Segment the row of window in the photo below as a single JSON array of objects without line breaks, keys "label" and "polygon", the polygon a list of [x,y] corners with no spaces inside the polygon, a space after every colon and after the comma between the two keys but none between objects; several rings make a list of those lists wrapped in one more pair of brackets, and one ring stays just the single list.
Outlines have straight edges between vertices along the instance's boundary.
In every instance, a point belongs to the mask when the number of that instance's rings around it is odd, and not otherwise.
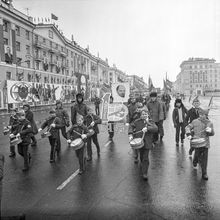
[{"label": "row of window", "polygon": [[199,69],[206,68],[211,68],[214,66],[210,65],[197,65],[199,66],[195,65],[190,65],[189,67],[190,69],[194,69],[201,68]]}]

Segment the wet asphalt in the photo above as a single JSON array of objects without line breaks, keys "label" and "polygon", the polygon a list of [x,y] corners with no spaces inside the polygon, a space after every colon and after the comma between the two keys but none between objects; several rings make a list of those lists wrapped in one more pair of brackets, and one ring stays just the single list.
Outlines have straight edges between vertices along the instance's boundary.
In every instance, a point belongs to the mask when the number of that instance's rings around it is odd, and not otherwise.
[{"label": "wet asphalt", "polygon": [[[49,164],[49,157],[50,147],[47,139],[41,139],[37,134],[38,146],[29,148],[32,155],[31,169],[27,173],[22,172],[23,160],[18,154],[15,159],[8,158],[9,148],[7,136],[0,135],[1,152],[6,158],[3,186],[2,216],[16,216],[25,214],[27,219],[107,219],[220,219],[220,142],[218,136],[220,129],[220,110],[216,109],[210,111],[210,119],[213,121],[216,135],[211,138],[211,147],[209,151],[208,171],[209,181],[201,180],[201,168],[193,169],[192,160],[188,155],[189,143],[186,139],[183,146],[175,147],[175,131],[171,119],[172,107],[167,118],[164,122],[165,136],[162,142],[157,144],[150,154],[149,181],[144,181],[141,176],[139,164],[134,164],[133,153],[128,143],[127,128],[121,124],[117,126],[113,142],[108,142],[107,125],[100,125],[99,141],[101,148],[101,157],[97,158],[95,146],[93,146],[93,160],[86,165],[86,172],[82,175],[73,175],[78,170],[78,162],[74,151],[68,147],[63,137],[61,155],[54,164]],[[36,122],[41,123],[47,112],[35,112]],[[72,175],[72,180],[60,191],[56,189]],[[1,115],[1,130],[8,118]]]}]

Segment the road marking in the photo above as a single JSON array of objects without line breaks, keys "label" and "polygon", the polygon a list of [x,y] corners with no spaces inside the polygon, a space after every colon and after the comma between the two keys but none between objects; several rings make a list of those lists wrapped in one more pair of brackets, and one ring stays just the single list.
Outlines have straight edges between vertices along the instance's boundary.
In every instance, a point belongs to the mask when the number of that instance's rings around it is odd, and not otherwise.
[{"label": "road marking", "polygon": [[61,190],[73,179],[78,175],[79,171],[79,169],[77,170],[66,180],[59,186],[58,185],[57,190]]},{"label": "road marking", "polygon": [[108,141],[104,146],[106,147],[113,141]]}]

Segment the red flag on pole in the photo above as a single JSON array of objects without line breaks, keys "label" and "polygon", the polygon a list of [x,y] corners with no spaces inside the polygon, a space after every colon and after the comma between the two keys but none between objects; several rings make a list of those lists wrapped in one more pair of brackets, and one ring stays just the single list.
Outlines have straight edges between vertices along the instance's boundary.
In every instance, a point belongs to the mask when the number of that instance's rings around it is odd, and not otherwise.
[{"label": "red flag on pole", "polygon": [[58,17],[52,13],[51,14],[51,19],[54,20],[58,20]]}]

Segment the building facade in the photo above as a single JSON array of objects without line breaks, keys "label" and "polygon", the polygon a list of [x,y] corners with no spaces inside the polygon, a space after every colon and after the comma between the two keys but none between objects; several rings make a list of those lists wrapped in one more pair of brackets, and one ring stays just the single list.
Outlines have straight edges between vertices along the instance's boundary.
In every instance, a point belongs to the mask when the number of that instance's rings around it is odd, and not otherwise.
[{"label": "building facade", "polygon": [[186,95],[192,95],[194,94],[199,95],[203,95],[207,94],[211,92],[219,92],[220,86],[220,64],[215,61],[214,59],[202,58],[190,58],[187,60],[182,62],[180,66],[181,70],[181,72],[177,75],[175,85],[174,83],[174,88],[176,92],[182,93]]}]

